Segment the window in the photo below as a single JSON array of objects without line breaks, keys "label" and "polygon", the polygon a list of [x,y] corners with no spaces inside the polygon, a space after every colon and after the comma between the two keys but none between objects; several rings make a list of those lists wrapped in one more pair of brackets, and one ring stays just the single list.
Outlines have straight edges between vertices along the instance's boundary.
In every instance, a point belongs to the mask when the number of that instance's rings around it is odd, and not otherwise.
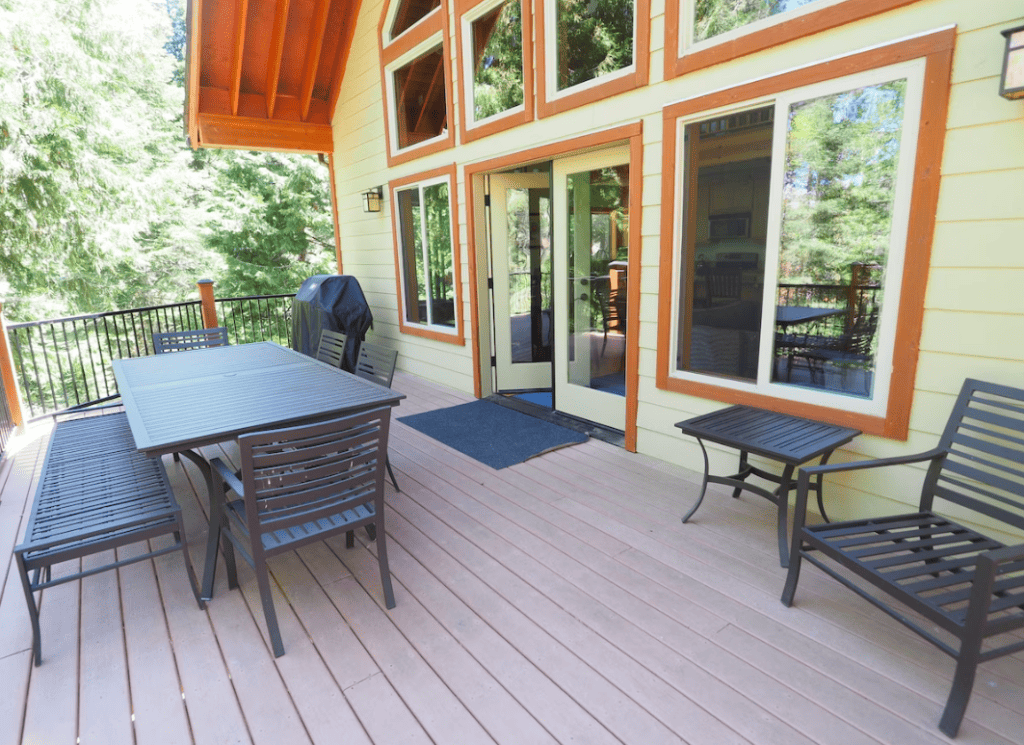
[{"label": "window", "polygon": [[455,222],[452,194],[455,170],[451,167],[391,183],[398,280],[400,324],[403,331],[461,344],[461,316],[458,291],[459,255],[453,238]]},{"label": "window", "polygon": [[541,73],[538,86],[541,99],[539,110],[542,115],[549,115],[647,84],[649,56],[649,0],[545,0],[542,14],[538,21],[538,42],[542,53],[537,65]]},{"label": "window", "polygon": [[693,70],[723,62],[900,7],[917,0],[668,0],[666,6],[666,78],[684,74]]},{"label": "window", "polygon": [[460,102],[465,126],[464,139],[470,141],[533,119],[533,76],[531,3],[523,0],[464,0],[456,4],[460,30],[458,45],[463,93]]},{"label": "window", "polygon": [[[783,410],[812,406],[817,417],[853,421],[876,433],[899,431],[892,421],[904,403],[890,392],[909,389],[902,376],[913,373],[923,294],[922,258],[928,255],[918,231],[930,237],[935,215],[919,205],[934,197],[929,180],[935,178],[942,145],[932,145],[921,130],[938,125],[920,115],[947,101],[951,32],[938,33],[847,57],[841,65],[821,64],[666,108],[666,153],[676,177],[669,185],[672,237],[663,249],[662,294],[674,298],[660,316],[659,386]],[[855,74],[832,79],[828,71],[837,67]],[[907,50],[930,50],[933,55],[907,54]],[[906,266],[917,267],[922,276],[905,273]],[[911,60],[883,67],[887,60]]]},{"label": "window", "polygon": [[453,115],[447,18],[444,7],[432,0],[397,0],[389,5],[381,18],[380,33],[388,164],[392,166],[454,145]]}]

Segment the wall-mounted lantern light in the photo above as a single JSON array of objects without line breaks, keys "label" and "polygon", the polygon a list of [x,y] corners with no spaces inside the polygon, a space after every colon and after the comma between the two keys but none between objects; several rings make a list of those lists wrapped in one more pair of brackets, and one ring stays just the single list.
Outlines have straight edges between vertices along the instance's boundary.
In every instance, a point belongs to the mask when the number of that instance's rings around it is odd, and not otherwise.
[{"label": "wall-mounted lantern light", "polygon": [[1017,99],[1024,98],[1024,26],[1001,32],[1006,38],[1006,46],[1001,79],[1000,95],[1008,99]]},{"label": "wall-mounted lantern light", "polygon": [[371,213],[381,212],[382,208],[383,194],[383,189],[380,185],[363,193],[363,206],[364,212]]}]

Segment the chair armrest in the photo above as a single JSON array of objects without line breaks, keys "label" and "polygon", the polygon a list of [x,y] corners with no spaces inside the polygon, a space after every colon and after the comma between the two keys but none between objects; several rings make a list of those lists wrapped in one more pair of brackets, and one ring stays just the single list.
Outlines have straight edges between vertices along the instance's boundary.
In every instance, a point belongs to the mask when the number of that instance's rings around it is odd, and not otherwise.
[{"label": "chair armrest", "polygon": [[990,550],[983,553],[978,556],[979,563],[984,562],[994,565],[1003,564],[1018,561],[1024,561],[1024,543]]},{"label": "chair armrest", "polygon": [[233,470],[219,458],[213,458],[210,462],[211,468],[217,472],[226,484],[228,488],[240,496],[244,496],[244,488],[242,483],[235,474]]},{"label": "chair armrest", "polygon": [[908,464],[933,460],[946,455],[947,451],[941,448],[936,448],[920,453],[904,456],[822,465],[801,468],[800,473],[801,483],[805,478],[809,481],[811,476],[828,474],[836,472],[848,471]]}]

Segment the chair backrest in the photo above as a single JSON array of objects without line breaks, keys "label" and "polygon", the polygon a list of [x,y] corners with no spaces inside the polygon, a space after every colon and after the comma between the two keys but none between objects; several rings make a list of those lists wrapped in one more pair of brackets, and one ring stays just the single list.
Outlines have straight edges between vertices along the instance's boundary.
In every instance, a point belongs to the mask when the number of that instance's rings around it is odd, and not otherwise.
[{"label": "chair backrest", "polygon": [[154,349],[156,354],[222,346],[228,346],[227,327],[217,327],[208,329],[153,333],[153,339]]},{"label": "chair backrest", "polygon": [[345,347],[347,339],[345,334],[327,329],[322,329],[320,338],[316,355],[316,359],[336,367],[342,367],[344,356]]},{"label": "chair backrest", "polygon": [[390,388],[394,375],[397,357],[397,351],[388,349],[371,343],[364,342],[360,347],[355,374],[360,377]]},{"label": "chair backrest", "polygon": [[[276,543],[295,545],[302,542],[302,533],[306,533],[311,541],[332,534],[332,523],[338,523],[338,533],[348,529],[338,517],[343,514],[383,517],[384,473],[390,422],[390,406],[362,413],[289,428],[239,436],[241,475],[245,493],[245,518],[251,536],[263,535],[263,547],[271,554]],[[274,539],[274,531],[289,531]]]},{"label": "chair backrest", "polygon": [[966,379],[938,445],[947,452],[946,457],[930,469],[926,478],[922,498],[922,509],[930,510],[933,497],[947,500],[1024,530],[1024,390],[971,379]]},{"label": "chair backrest", "polygon": [[731,300],[741,299],[741,272],[737,270],[721,270],[717,269],[712,273],[708,274],[706,278],[707,284],[707,296],[712,303],[717,298]]}]

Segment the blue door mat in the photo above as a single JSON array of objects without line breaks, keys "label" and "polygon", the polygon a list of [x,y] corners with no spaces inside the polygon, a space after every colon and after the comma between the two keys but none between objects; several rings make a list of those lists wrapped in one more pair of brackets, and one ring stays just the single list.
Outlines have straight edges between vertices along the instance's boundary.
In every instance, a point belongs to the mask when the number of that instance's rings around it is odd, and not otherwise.
[{"label": "blue door mat", "polygon": [[553,423],[539,419],[487,400],[478,400],[452,407],[397,418],[399,421],[495,469],[505,468],[558,448],[586,441],[588,436]]}]

